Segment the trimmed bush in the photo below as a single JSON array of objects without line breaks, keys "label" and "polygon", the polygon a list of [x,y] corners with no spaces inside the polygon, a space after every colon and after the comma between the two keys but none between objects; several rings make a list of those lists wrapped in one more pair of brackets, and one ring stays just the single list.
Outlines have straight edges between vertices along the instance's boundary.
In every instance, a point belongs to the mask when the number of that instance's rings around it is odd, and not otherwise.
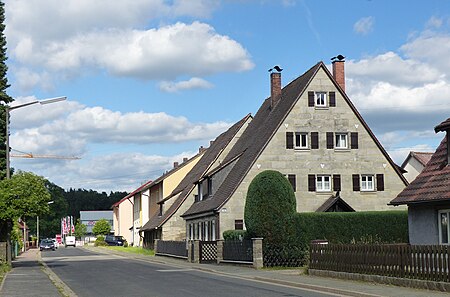
[{"label": "trimmed bush", "polygon": [[296,211],[296,199],[292,187],[287,178],[277,171],[268,170],[262,172],[255,177],[250,184],[248,190],[246,200],[244,216],[247,232],[249,237],[262,237],[266,242],[281,245],[289,242],[293,239],[294,231],[292,221]]},{"label": "trimmed bush", "polygon": [[366,212],[346,212],[314,213],[297,213],[294,222],[296,228],[298,244],[308,246],[311,240],[320,239],[325,239],[332,243],[340,243],[344,244],[355,243],[375,244],[388,243],[408,243],[408,218],[407,211],[368,211]]},{"label": "trimmed bush", "polygon": [[105,242],[105,237],[100,235],[98,236],[97,237],[94,243],[94,246],[105,246],[109,245]]},{"label": "trimmed bush", "polygon": [[231,240],[230,241],[240,240],[248,238],[246,230],[227,230],[223,232],[223,237],[225,241]]}]

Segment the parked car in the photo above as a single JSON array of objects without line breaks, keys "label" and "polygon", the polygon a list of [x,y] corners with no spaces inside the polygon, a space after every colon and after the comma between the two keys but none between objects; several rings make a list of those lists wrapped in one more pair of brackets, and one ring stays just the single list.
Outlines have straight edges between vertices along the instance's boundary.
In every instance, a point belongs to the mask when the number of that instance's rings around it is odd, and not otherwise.
[{"label": "parked car", "polygon": [[51,238],[53,239],[49,239],[53,241],[56,249],[58,249],[59,245],[59,244],[56,239],[57,238]]},{"label": "parked car", "polygon": [[65,247],[70,246],[71,246],[75,247],[76,245],[76,241],[75,236],[66,236],[65,239]]},{"label": "parked car", "polygon": [[48,239],[44,239],[42,240],[41,241],[39,246],[40,250],[40,251],[47,250],[51,250],[55,251],[55,245],[52,240]]},{"label": "parked car", "polygon": [[125,241],[126,241],[122,236],[106,235],[105,237],[105,241],[108,245],[113,246],[123,246]]}]

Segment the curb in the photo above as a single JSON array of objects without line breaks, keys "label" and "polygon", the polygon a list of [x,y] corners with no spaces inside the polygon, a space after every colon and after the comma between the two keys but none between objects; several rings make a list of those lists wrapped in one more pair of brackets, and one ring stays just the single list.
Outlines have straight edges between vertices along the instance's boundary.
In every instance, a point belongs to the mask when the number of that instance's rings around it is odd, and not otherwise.
[{"label": "curb", "polygon": [[42,265],[42,269],[44,273],[48,276],[54,285],[63,296],[68,297],[77,297],[77,295],[59,278],[47,265],[42,259],[40,250],[36,254],[36,258],[39,264]]}]

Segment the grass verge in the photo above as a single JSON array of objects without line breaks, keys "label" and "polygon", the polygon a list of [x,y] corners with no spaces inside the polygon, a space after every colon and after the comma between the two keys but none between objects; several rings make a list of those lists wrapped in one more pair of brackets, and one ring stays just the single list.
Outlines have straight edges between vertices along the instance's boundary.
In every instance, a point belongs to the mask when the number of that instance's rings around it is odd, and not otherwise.
[{"label": "grass verge", "polygon": [[139,247],[132,247],[112,246],[105,246],[101,248],[103,248],[111,250],[129,253],[136,254],[144,255],[149,256],[154,256],[154,250],[146,249]]},{"label": "grass verge", "polygon": [[0,284],[2,283],[3,279],[7,272],[11,270],[11,267],[8,265],[2,262],[0,262]]}]

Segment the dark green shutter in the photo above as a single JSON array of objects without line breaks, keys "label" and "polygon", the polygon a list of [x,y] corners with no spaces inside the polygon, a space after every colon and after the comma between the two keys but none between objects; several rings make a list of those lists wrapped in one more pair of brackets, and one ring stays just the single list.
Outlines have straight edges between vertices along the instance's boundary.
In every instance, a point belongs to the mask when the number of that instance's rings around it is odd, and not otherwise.
[{"label": "dark green shutter", "polygon": [[326,136],[327,149],[333,149],[334,147],[334,141],[333,136],[334,138],[334,133],[332,132],[328,132],[327,131]]},{"label": "dark green shutter", "polygon": [[286,132],[286,149],[293,149],[293,141],[294,139],[293,132]]},{"label": "dark green shutter", "polygon": [[360,178],[359,174],[354,174],[352,175],[353,183],[353,191],[360,191]]},{"label": "dark green shutter", "polygon": [[358,149],[358,132],[351,132],[351,149]]},{"label": "dark green shutter", "polygon": [[377,183],[376,187],[377,185],[377,191],[384,191],[384,175],[382,174],[377,174],[376,177]]},{"label": "dark green shutter", "polygon": [[331,107],[335,107],[336,105],[336,99],[335,92],[329,92],[329,106]]},{"label": "dark green shutter", "polygon": [[315,93],[311,91],[309,92],[308,93],[308,106],[310,107],[314,107],[315,105]]},{"label": "dark green shutter", "polygon": [[317,191],[316,190],[316,185],[315,181],[316,181],[315,175],[308,175],[308,191],[313,192]]},{"label": "dark green shutter", "polygon": [[318,149],[319,147],[319,137],[318,132],[311,132],[311,149]]},{"label": "dark green shutter", "polygon": [[341,179],[340,175],[333,175],[333,191],[340,191],[341,189]]}]

